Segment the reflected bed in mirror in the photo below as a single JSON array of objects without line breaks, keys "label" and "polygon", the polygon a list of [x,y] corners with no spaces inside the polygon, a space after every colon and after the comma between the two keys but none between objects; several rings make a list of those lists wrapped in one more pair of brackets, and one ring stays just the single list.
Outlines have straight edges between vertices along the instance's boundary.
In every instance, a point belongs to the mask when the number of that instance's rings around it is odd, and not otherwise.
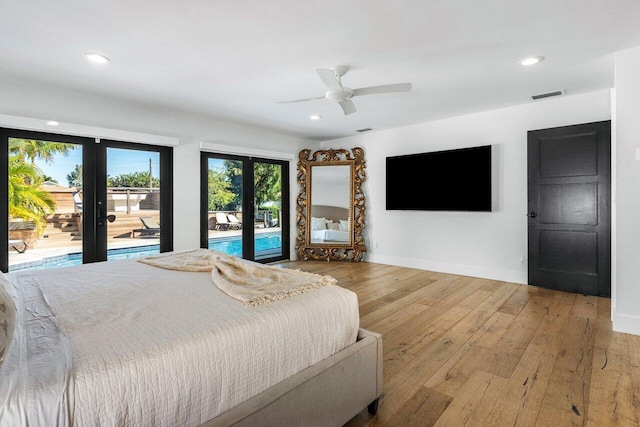
[{"label": "reflected bed in mirror", "polygon": [[338,244],[349,245],[351,240],[349,213],[349,208],[334,206],[328,206],[312,204],[311,209],[312,214],[310,239],[312,243],[334,243]]},{"label": "reflected bed in mirror", "polygon": [[353,156],[348,150],[321,150],[311,154],[310,150],[304,150],[300,153],[298,165],[298,180],[302,186],[298,201],[298,214],[297,218],[298,234],[296,248],[300,259],[347,260],[360,261],[365,248],[362,232],[364,225],[365,200],[360,186],[365,178],[363,151],[359,148],[353,148]]}]

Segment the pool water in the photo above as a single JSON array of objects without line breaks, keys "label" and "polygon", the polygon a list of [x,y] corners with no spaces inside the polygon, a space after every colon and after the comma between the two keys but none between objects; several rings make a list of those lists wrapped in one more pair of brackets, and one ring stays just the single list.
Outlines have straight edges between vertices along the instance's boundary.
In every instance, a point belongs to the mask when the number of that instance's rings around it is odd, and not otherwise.
[{"label": "pool water", "polygon": [[[10,271],[27,270],[25,269],[34,270],[82,265],[82,253],[79,252],[44,258],[39,260],[9,266]],[[152,255],[159,254],[159,245],[150,245],[146,246],[114,249],[107,250],[107,260],[110,261],[137,258],[144,257]]]},{"label": "pool water", "polygon": [[[282,254],[282,243],[280,233],[266,233],[255,238],[255,245],[256,259],[259,259]],[[209,239],[209,243],[208,248],[229,254],[229,255],[241,257],[242,255],[242,241],[241,236],[233,236],[233,237],[213,239]]]},{"label": "pool water", "polygon": [[[71,253],[57,256],[44,258],[40,260],[13,265],[9,267],[10,271],[27,270],[25,269],[36,270],[50,268],[55,268],[82,265],[82,253]],[[281,235],[278,233],[267,233],[256,237],[255,243],[256,259],[282,255],[282,246]],[[126,248],[110,249],[107,252],[107,260],[110,261],[139,258],[159,254],[159,245],[142,246]],[[208,248],[229,254],[233,256],[242,256],[242,240],[241,236],[231,236],[233,237],[215,238],[210,238]]]}]

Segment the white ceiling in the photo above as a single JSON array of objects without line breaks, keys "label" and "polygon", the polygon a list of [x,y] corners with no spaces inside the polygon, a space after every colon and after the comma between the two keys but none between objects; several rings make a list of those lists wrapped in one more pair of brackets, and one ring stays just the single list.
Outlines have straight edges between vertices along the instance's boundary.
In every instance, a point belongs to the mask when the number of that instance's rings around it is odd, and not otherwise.
[{"label": "white ceiling", "polygon": [[[263,126],[301,137],[322,140],[351,135],[359,128],[383,129],[529,102],[528,96],[566,88],[567,95],[613,87],[613,52],[640,45],[640,0],[341,0],[226,0],[208,1],[142,0],[28,1],[0,0],[0,77],[88,92],[130,101]],[[350,68],[342,83],[353,88],[412,81],[414,89],[408,93],[373,95],[353,99],[359,112],[345,117],[337,104],[324,100],[293,104],[275,104],[283,100],[322,96],[326,89],[314,69],[347,64]],[[88,51],[103,53],[112,60],[106,67],[88,63],[81,54]],[[519,66],[516,61],[528,55],[544,55],[546,60],[530,69]],[[308,120],[313,113],[324,117],[319,121]]]}]

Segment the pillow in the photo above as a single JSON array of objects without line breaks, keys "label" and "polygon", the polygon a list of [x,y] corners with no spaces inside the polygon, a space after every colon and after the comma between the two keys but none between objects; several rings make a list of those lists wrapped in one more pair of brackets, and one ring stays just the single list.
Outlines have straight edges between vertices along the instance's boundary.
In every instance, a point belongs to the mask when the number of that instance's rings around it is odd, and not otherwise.
[{"label": "pillow", "polygon": [[9,345],[12,339],[16,316],[14,303],[7,290],[7,286],[12,286],[11,283],[1,271],[0,273],[0,366],[4,358],[4,357],[8,352]]},{"label": "pillow", "polygon": [[326,229],[326,220],[323,216],[322,218],[312,217],[311,220],[311,230],[321,230]]},{"label": "pillow", "polygon": [[340,220],[339,230],[345,231],[349,231],[349,221],[345,220]]},{"label": "pillow", "polygon": [[340,230],[340,224],[332,221],[330,222],[328,222],[327,225],[328,229],[333,230]]}]

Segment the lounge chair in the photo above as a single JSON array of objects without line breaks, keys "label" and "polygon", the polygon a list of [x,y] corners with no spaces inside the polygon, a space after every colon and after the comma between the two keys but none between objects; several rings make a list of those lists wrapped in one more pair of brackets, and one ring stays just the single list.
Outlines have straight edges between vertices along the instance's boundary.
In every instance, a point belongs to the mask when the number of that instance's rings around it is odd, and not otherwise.
[{"label": "lounge chair", "polygon": [[73,193],[73,197],[75,205],[76,211],[78,213],[83,213],[83,201],[78,191],[77,191]]},{"label": "lounge chair", "polygon": [[272,227],[274,226],[274,222],[271,211],[256,211],[255,215],[254,216],[256,224],[260,224],[266,228]]},{"label": "lounge chair", "polygon": [[228,214],[227,216],[229,223],[229,228],[240,229],[242,228],[242,224],[240,220],[234,215],[232,214]]},{"label": "lounge chair", "polygon": [[[28,246],[26,242],[22,240],[16,240],[18,239],[14,240],[9,240],[8,243],[10,249],[14,249],[15,250],[19,253],[23,253],[27,250]],[[19,249],[19,246],[22,246],[22,249]]]},{"label": "lounge chair", "polygon": [[132,232],[132,237],[135,237],[135,232],[140,233],[140,237],[147,236],[152,236],[160,233],[160,226],[153,218],[149,217],[139,217],[140,220],[145,228],[135,229]]},{"label": "lounge chair", "polygon": [[220,230],[227,230],[230,228],[230,224],[225,213],[221,212],[216,212],[215,216],[216,218],[216,222],[215,229]]}]

